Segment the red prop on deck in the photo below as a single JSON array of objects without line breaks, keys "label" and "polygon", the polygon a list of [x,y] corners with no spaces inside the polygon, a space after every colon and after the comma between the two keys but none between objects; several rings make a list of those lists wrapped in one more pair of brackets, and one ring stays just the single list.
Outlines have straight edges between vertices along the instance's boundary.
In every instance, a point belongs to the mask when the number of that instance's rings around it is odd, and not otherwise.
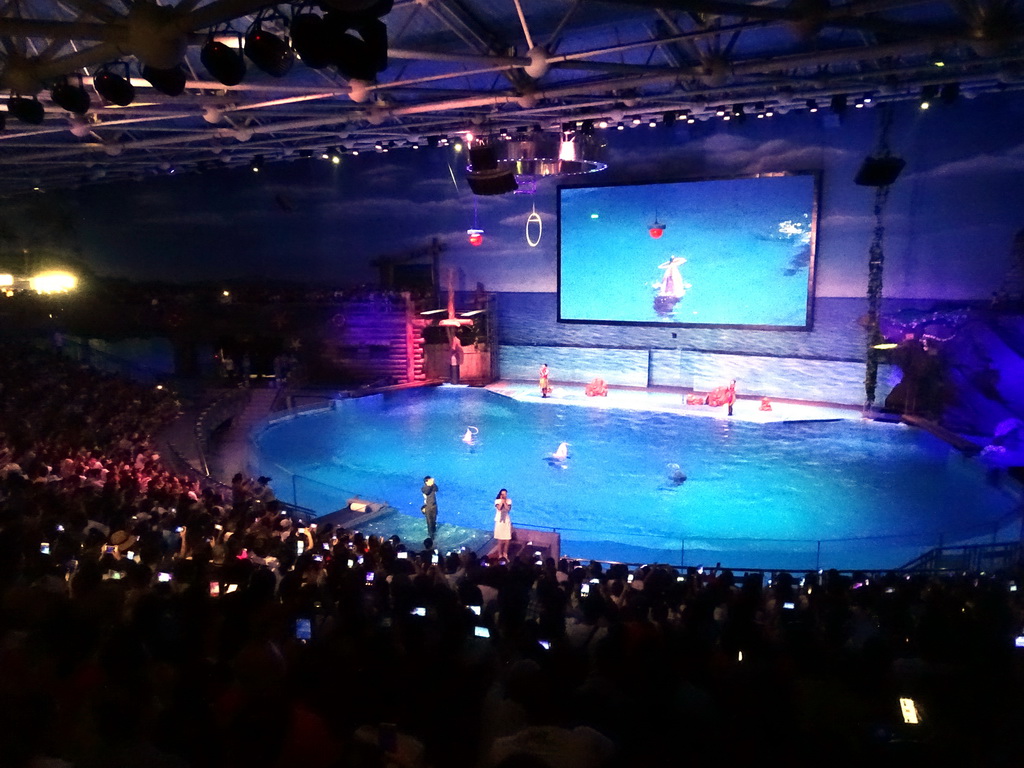
[{"label": "red prop on deck", "polygon": [[608,387],[602,378],[595,378],[592,382],[587,385],[585,390],[585,394],[590,397],[599,396],[607,396],[608,392]]}]

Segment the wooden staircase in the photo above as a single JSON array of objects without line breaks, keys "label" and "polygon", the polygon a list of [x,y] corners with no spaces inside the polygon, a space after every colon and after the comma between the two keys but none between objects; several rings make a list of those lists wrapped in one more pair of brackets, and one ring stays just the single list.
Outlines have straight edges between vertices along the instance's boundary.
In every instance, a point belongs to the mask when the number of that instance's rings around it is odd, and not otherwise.
[{"label": "wooden staircase", "polygon": [[326,356],[337,367],[366,380],[388,384],[407,384],[425,381],[424,344],[422,330],[429,322],[419,316],[417,307],[407,292],[378,298],[351,300],[342,305],[335,317],[335,330],[331,335]]}]

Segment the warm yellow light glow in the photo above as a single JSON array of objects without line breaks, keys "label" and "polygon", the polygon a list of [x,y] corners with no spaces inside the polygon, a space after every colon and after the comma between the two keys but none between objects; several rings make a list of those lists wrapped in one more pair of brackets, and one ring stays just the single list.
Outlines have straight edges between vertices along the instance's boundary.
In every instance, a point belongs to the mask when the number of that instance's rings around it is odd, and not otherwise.
[{"label": "warm yellow light glow", "polygon": [[30,288],[38,293],[54,293],[67,292],[75,289],[77,285],[77,277],[70,273],[62,271],[47,271],[30,278],[29,281]]},{"label": "warm yellow light glow", "polygon": [[918,711],[914,700],[909,698],[900,698],[899,701],[904,721],[907,724],[919,724],[920,722]]},{"label": "warm yellow light glow", "polygon": [[230,296],[230,292],[227,290],[223,290],[222,293],[223,296],[226,297]]},{"label": "warm yellow light glow", "polygon": [[872,348],[878,350],[886,350],[898,348],[898,344],[894,343],[878,343],[880,344],[873,345]]},{"label": "warm yellow light glow", "polygon": [[0,274],[0,286],[9,286],[13,285],[14,280],[13,275],[9,274]]}]

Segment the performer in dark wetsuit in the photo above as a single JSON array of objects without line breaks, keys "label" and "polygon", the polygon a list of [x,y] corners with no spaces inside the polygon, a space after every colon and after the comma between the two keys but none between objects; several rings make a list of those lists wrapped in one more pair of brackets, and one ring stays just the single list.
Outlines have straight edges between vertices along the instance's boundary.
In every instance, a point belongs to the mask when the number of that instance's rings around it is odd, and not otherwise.
[{"label": "performer in dark wetsuit", "polygon": [[431,476],[424,477],[424,484],[421,489],[424,499],[424,503],[421,510],[426,519],[428,537],[432,539],[436,536],[437,506],[436,496],[438,488]]}]

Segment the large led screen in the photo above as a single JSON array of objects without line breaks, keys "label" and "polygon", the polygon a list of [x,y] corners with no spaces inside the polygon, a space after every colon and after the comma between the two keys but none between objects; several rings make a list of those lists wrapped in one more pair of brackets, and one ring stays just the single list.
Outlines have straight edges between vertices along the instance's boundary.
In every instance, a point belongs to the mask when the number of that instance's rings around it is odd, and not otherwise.
[{"label": "large led screen", "polygon": [[620,186],[559,187],[559,320],[565,322],[619,323],[744,327],[803,330],[811,328],[816,221],[817,176],[813,174],[782,174],[765,176]]}]

